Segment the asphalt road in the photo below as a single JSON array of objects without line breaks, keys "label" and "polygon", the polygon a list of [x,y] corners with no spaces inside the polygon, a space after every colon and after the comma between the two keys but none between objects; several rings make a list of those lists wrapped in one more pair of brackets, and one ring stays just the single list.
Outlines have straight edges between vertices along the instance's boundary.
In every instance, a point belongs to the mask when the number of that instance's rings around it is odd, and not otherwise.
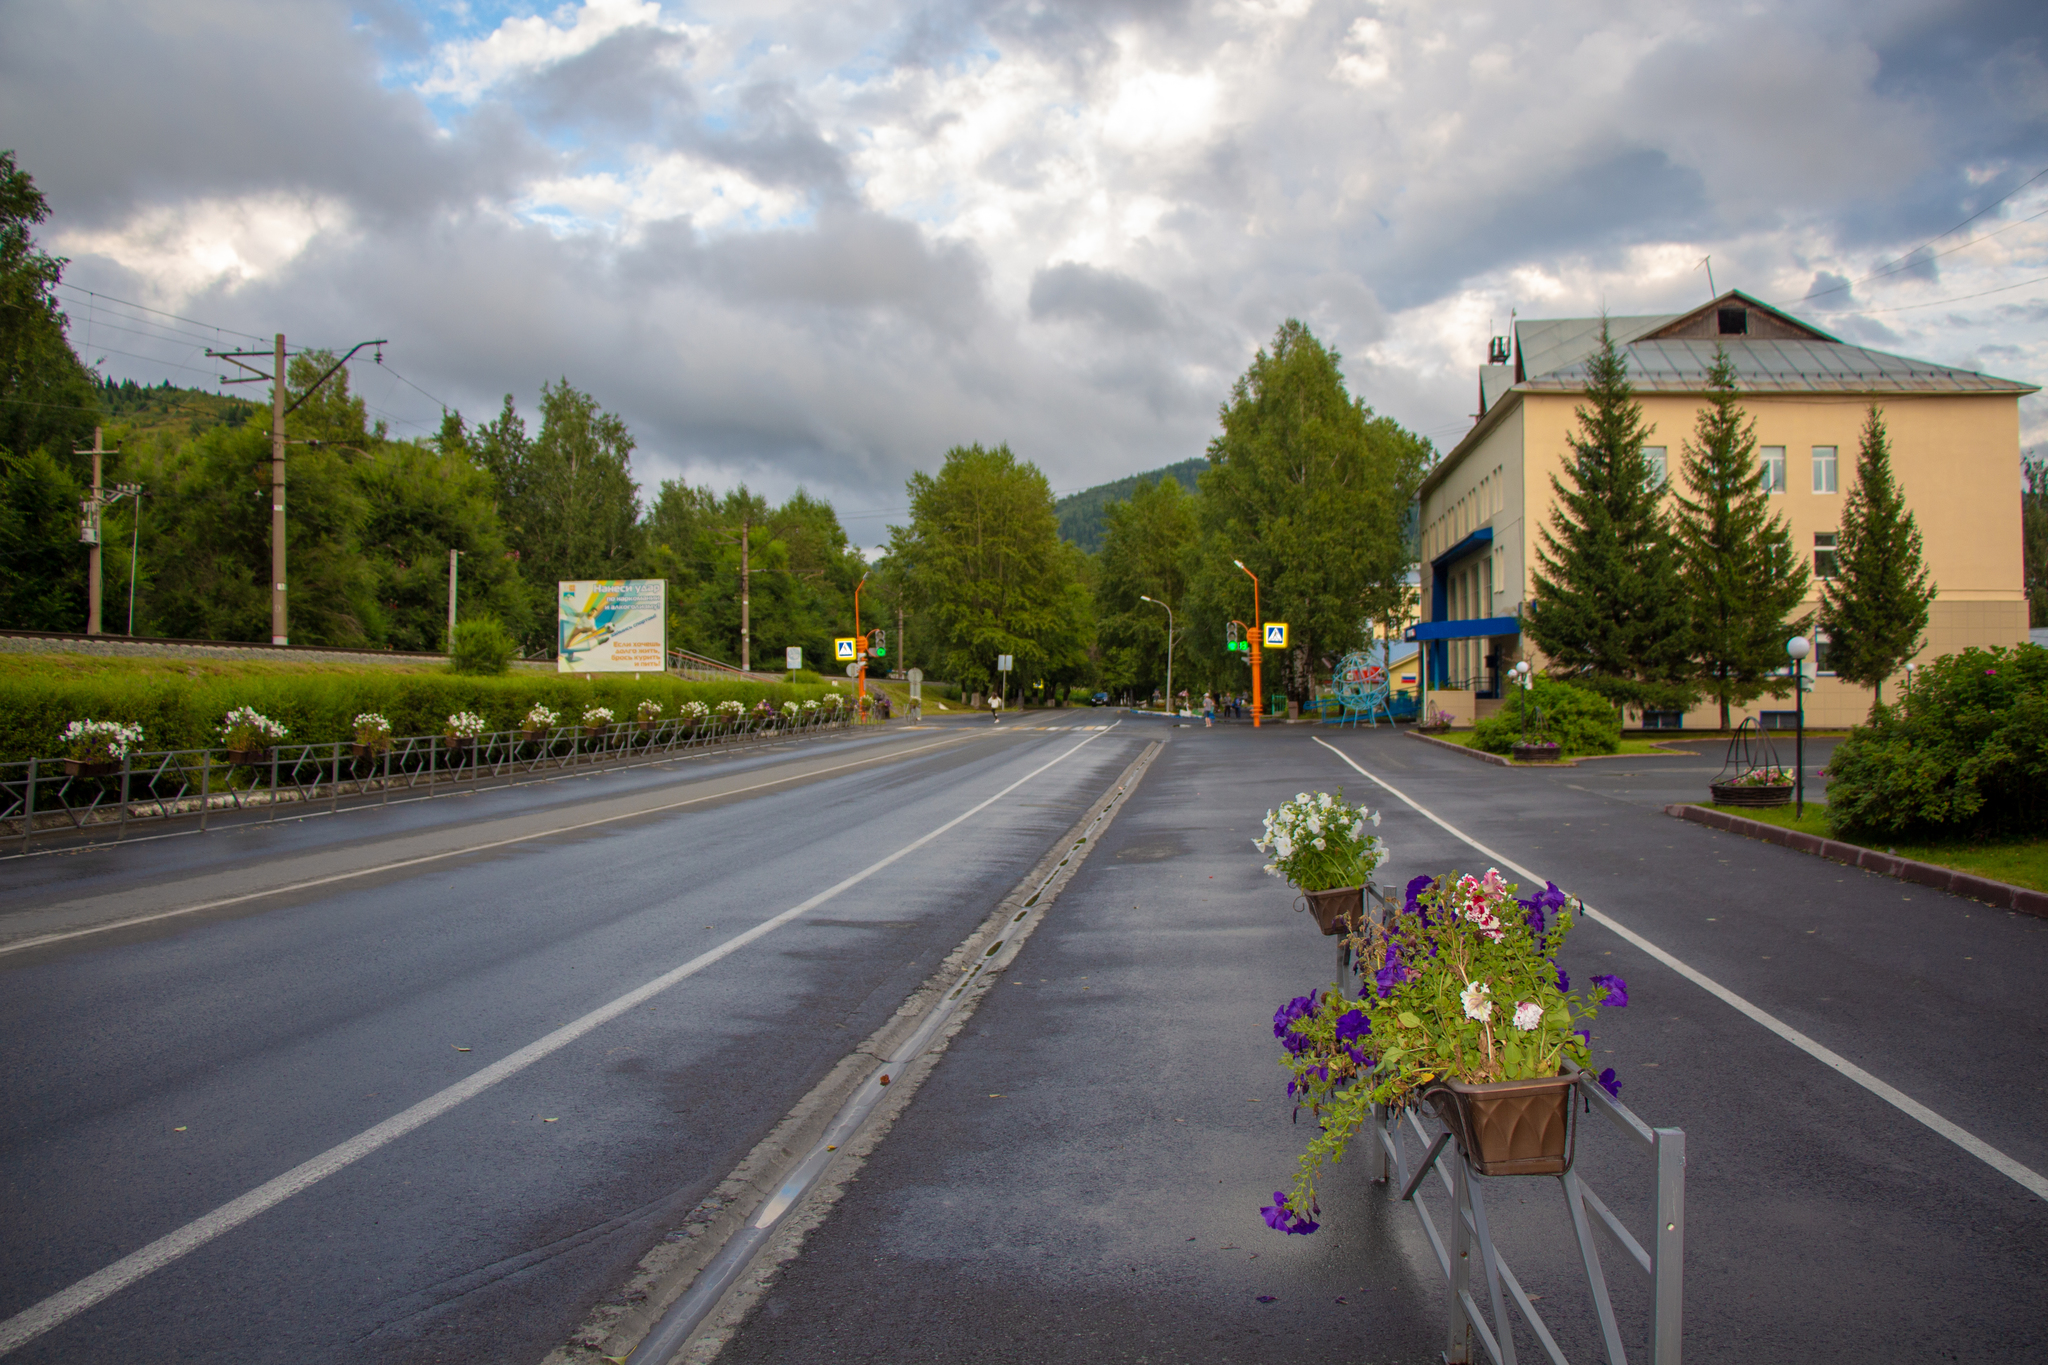
[{"label": "asphalt road", "polygon": [[[1484,868],[1473,848],[1352,770],[1307,727],[1164,727],[1171,741],[1105,838],[843,1197],[719,1357],[730,1362],[1423,1362],[1443,1349],[1443,1288],[1413,1216],[1348,1161],[1323,1182],[1324,1228],[1309,1238],[1269,1232],[1256,1211],[1288,1177],[1308,1130],[1292,1122],[1269,1020],[1285,999],[1334,977],[1333,953],[1248,846],[1266,809],[1297,790],[1342,786],[1382,806],[1393,857],[1380,879]],[[2048,1202],[1589,918],[1576,928],[1563,962],[1577,980],[1603,969],[1627,978],[1632,1004],[1604,1015],[1592,1043],[1644,1120],[1688,1134],[1686,1359],[1699,1362],[2040,1359],[2048,1347],[2039,1289],[2048,1273]],[[1662,815],[1665,802],[1702,798],[1721,756],[1625,758],[1554,770],[1496,768],[1401,735],[1321,731],[1338,749],[1452,826],[1571,890],[1645,939],[2038,1173],[2048,1171],[2048,1030],[2035,1000],[2048,966],[2048,924]],[[1593,1323],[1555,1182],[1488,1181],[1498,1240],[1572,1359],[1598,1359]],[[1648,1233],[1649,1164],[1596,1121],[1581,1128],[1578,1170],[1641,1235]],[[1610,1245],[1605,1260],[1632,1351],[1643,1342],[1644,1282]]]},{"label": "asphalt road", "polygon": [[[539,1361],[856,1041],[878,1026],[1122,770],[1146,736],[1079,712],[1038,728],[955,725],[596,775],[564,782],[5,864],[0,883],[0,1319],[11,1319],[302,1164],[368,1133],[325,1177],[147,1273],[17,1349],[25,1361]],[[1026,777],[1013,793],[890,865],[380,1146],[373,1130],[418,1104],[516,1065],[523,1049],[887,857]],[[169,915],[129,928],[95,929],[137,915]]]}]

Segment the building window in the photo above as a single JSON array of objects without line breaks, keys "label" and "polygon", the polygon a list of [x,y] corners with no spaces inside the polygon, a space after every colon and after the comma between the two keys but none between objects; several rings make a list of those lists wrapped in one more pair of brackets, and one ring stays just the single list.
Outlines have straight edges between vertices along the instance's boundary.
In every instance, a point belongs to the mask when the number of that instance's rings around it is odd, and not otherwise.
[{"label": "building window", "polygon": [[1667,448],[1663,446],[1645,446],[1642,451],[1648,468],[1646,486],[1654,490],[1664,488],[1668,475]]},{"label": "building window", "polygon": [[1832,579],[1838,576],[1838,562],[1836,550],[1837,533],[1814,533],[1813,576],[1818,579]]},{"label": "building window", "polygon": [[1831,639],[1827,634],[1817,632],[1814,637],[1814,647],[1813,651],[1814,669],[1816,676],[1836,676],[1831,659]]},{"label": "building window", "polygon": [[1682,729],[1684,712],[1680,710],[1645,710],[1642,714],[1642,729],[1666,729],[1673,730]]},{"label": "building window", "polygon": [[1796,710],[1774,710],[1760,712],[1759,719],[1761,727],[1766,730],[1792,730],[1796,728],[1799,714]]},{"label": "building window", "polygon": [[1747,308],[1737,307],[1723,307],[1718,310],[1718,329],[1720,335],[1747,335]]},{"label": "building window", "polygon": [[1760,448],[1761,464],[1760,488],[1767,493],[1783,493],[1786,489],[1786,448],[1782,446],[1764,446]]},{"label": "building window", "polygon": [[1812,451],[1812,486],[1815,493],[1831,494],[1837,492],[1837,446],[1813,446]]}]

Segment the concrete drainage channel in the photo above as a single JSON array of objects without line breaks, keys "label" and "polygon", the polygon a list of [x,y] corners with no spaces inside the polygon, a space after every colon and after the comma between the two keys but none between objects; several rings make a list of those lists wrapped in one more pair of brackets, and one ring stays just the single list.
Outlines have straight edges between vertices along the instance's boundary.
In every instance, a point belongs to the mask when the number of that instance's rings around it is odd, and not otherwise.
[{"label": "concrete drainage channel", "polygon": [[[595,1309],[569,1344],[551,1353],[543,1365],[632,1358],[635,1365],[673,1365],[710,1360],[744,1319],[768,1277],[748,1273],[768,1253],[785,1253],[827,1215],[849,1177],[938,1061],[948,1037],[969,1019],[982,994],[1016,956],[1164,745],[1155,740],[888,1022],[845,1059],[805,1097],[691,1215],[683,1229],[648,1253],[622,1291]],[[890,1121],[877,1128],[868,1125],[879,1109]]]}]

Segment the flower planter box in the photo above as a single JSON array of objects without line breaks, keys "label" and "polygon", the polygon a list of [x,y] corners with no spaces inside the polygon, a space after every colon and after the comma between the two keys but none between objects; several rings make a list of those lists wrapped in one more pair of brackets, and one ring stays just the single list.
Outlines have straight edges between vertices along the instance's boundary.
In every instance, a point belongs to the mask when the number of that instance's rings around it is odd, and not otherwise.
[{"label": "flower planter box", "polygon": [[1561,747],[1555,744],[1531,744],[1515,743],[1512,748],[1512,757],[1519,762],[1555,762],[1562,758]]},{"label": "flower planter box", "polygon": [[63,762],[64,769],[69,776],[83,778],[96,778],[119,774],[122,764],[117,760],[85,760],[66,758]]},{"label": "flower planter box", "polygon": [[1302,894],[1323,935],[1330,936],[1355,932],[1362,926],[1363,906],[1363,885],[1316,891],[1306,891]]},{"label": "flower planter box", "polygon": [[1795,788],[1791,783],[1774,785],[1747,785],[1714,783],[1709,786],[1715,803],[1745,807],[1759,807],[1780,806],[1790,803]]},{"label": "flower planter box", "polygon": [[1452,727],[1448,724],[1424,724],[1418,723],[1415,727],[1416,732],[1431,735],[1440,735],[1448,732]]},{"label": "flower planter box", "polygon": [[472,736],[444,736],[445,746],[450,753],[463,754],[473,750],[477,740]]},{"label": "flower planter box", "polygon": [[1459,1147],[1475,1171],[1486,1176],[1531,1175],[1560,1175],[1569,1169],[1573,1158],[1571,1107],[1574,1078],[1561,1076],[1479,1084],[1445,1081],[1431,1085],[1423,1095],[1451,1131]]},{"label": "flower planter box", "polygon": [[546,731],[530,728],[521,730],[520,735],[522,741],[528,743],[538,743],[545,737]]},{"label": "flower planter box", "polygon": [[586,738],[603,745],[607,737],[608,725],[591,725],[586,732]]},{"label": "flower planter box", "polygon": [[388,744],[376,744],[352,743],[350,746],[353,757],[357,760],[374,760],[390,749]]},{"label": "flower planter box", "polygon": [[229,764],[234,766],[255,767],[266,767],[271,763],[272,750],[268,748],[242,750],[232,749],[226,750],[226,757]]}]

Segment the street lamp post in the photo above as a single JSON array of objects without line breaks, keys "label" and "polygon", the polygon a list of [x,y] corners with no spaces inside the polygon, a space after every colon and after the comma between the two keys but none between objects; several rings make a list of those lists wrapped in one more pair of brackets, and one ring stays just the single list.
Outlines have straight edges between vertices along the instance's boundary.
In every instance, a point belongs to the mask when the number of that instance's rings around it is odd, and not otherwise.
[{"label": "street lamp post", "polygon": [[1527,694],[1531,685],[1529,679],[1530,665],[1524,660],[1516,663],[1511,671],[1516,684],[1520,690],[1518,698],[1518,713],[1521,723],[1522,742],[1527,745]]},{"label": "street lamp post", "polygon": [[1239,560],[1232,560],[1235,565],[1252,579],[1254,586],[1254,610],[1253,633],[1259,636],[1258,640],[1250,642],[1253,700],[1253,724],[1256,729],[1262,724],[1263,701],[1261,671],[1263,647],[1263,627],[1259,601],[1259,579]]},{"label": "street lamp post", "polygon": [[1803,819],[1803,698],[1805,687],[1804,661],[1811,651],[1811,642],[1803,636],[1794,636],[1787,642],[1786,650],[1793,662],[1796,703],[1795,756],[1795,819]]},{"label": "street lamp post", "polygon": [[1172,657],[1175,635],[1174,615],[1170,606],[1159,600],[1141,594],[1141,599],[1160,606],[1167,611],[1169,622],[1169,628],[1167,646],[1167,700],[1169,715],[1175,712],[1172,684]]},{"label": "street lamp post", "polygon": [[1909,662],[1904,665],[1905,679],[1906,704],[1905,709],[1910,715],[1911,705],[1911,689],[1918,666],[1916,662]]},{"label": "street lamp post", "polygon": [[865,697],[865,675],[867,670],[865,640],[860,628],[860,594],[868,575],[864,573],[857,584],[853,598],[855,626],[856,650],[857,685],[856,724],[861,720],[861,704]]}]

